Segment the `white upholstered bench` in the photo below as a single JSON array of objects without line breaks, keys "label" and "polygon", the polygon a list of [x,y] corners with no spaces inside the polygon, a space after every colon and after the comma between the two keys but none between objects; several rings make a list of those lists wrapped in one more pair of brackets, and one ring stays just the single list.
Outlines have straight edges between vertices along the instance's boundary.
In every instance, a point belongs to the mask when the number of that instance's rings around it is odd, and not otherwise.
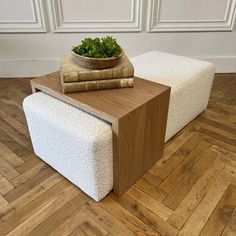
[{"label": "white upholstered bench", "polygon": [[[112,132],[110,124],[96,117],[41,92],[38,92],[26,98],[23,105],[27,120],[32,141],[35,153],[41,158],[94,199],[98,201],[107,195],[113,188],[113,166],[112,143]],[[209,63],[184,57],[154,51],[136,57],[131,59],[134,66],[136,76],[149,80],[171,86],[171,93],[165,141],[169,139],[204,110],[207,106],[214,74],[214,66]]]},{"label": "white upholstered bench", "polygon": [[134,66],[135,75],[142,78],[166,85],[171,86],[171,92],[168,115],[165,141],[169,140],[174,135],[197,116],[206,109],[208,102],[214,76],[215,69],[213,64],[207,62],[180,56],[157,51],[152,51],[138,56],[131,59],[131,61]]},{"label": "white upholstered bench", "polygon": [[39,92],[27,97],[23,102],[23,106],[26,116],[33,147],[36,154],[38,156],[90,196],[97,201],[101,200],[104,197],[113,189],[113,176],[112,133],[110,124],[93,116],[44,93]]}]

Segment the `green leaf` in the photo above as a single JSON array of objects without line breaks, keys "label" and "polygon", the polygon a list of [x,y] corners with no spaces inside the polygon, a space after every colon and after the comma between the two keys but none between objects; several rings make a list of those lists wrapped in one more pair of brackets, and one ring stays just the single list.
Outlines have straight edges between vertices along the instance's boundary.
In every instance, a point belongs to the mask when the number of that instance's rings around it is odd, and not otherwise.
[{"label": "green leaf", "polygon": [[121,49],[119,45],[117,44],[116,39],[115,39],[111,36],[106,36],[108,37],[98,38],[93,38],[95,39],[89,38],[84,38],[81,42],[81,44],[76,46],[72,48],[72,51],[80,55],[88,57],[100,58],[115,57],[119,56],[121,52]]}]

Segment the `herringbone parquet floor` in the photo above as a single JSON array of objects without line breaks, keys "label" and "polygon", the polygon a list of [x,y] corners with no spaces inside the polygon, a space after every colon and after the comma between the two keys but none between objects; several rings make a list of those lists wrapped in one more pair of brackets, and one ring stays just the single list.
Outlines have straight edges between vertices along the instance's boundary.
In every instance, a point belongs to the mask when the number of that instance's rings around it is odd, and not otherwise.
[{"label": "herringbone parquet floor", "polygon": [[208,109],[186,127],[166,144],[164,157],[132,187],[118,199],[112,192],[101,203],[96,203],[34,155],[21,105],[24,98],[31,93],[29,79],[0,79],[0,235],[111,235],[184,235],[188,236],[201,235],[236,235],[236,94],[236,74],[220,74],[215,78]]}]

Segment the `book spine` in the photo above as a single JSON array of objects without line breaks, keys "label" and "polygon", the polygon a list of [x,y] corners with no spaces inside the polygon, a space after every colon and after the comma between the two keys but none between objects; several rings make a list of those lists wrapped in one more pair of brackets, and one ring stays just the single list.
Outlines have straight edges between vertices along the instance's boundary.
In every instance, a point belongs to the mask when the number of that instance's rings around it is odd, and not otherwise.
[{"label": "book spine", "polygon": [[123,88],[133,87],[134,82],[134,78],[120,78],[118,79],[105,80],[93,81],[80,82],[68,83],[63,83],[62,81],[62,87],[63,93],[81,92],[88,91],[102,90],[106,89]]},{"label": "book spine", "polygon": [[88,71],[80,72],[61,72],[62,74],[63,79],[64,83],[77,82],[84,81],[103,80],[107,79],[126,78],[130,78],[134,76],[134,70],[133,66],[129,66],[131,67],[118,69],[100,70],[93,70],[89,72]]}]

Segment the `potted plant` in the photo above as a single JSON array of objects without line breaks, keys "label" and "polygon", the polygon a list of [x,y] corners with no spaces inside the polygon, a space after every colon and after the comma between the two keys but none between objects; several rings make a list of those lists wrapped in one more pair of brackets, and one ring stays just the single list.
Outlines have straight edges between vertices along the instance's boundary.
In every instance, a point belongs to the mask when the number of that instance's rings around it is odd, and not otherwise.
[{"label": "potted plant", "polygon": [[92,69],[103,69],[108,68],[114,66],[119,63],[120,58],[123,56],[123,51],[116,41],[112,36],[106,36],[108,37],[98,38],[86,38],[82,40],[81,44],[76,46],[72,48],[72,54],[79,64],[84,67]]}]

